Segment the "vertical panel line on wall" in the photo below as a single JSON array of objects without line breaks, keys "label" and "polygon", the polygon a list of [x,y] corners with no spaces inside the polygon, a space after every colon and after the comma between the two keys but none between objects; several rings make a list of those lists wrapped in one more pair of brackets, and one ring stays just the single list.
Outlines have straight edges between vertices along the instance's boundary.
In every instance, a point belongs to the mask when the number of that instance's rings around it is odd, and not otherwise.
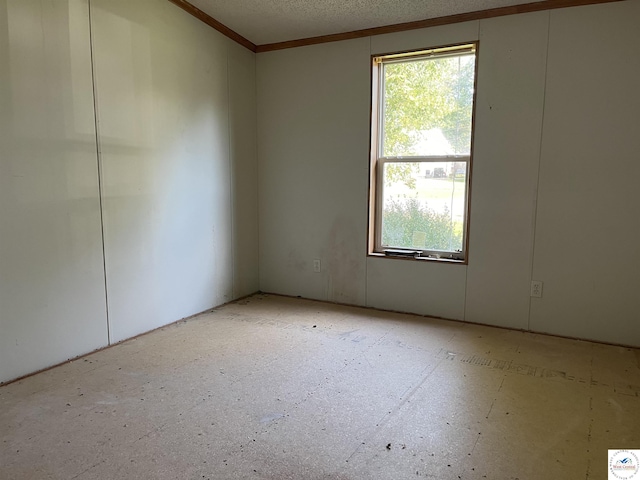
[{"label": "vertical panel line on wall", "polygon": [[[367,158],[368,164],[367,180],[368,184],[366,202],[367,200],[367,225],[366,238],[367,242],[363,245],[365,249],[364,274],[364,305],[369,306],[368,290],[369,280],[368,270],[369,260],[368,256],[370,237],[370,215],[371,201],[370,197],[371,179],[371,152],[369,149],[369,154]],[[372,36],[368,36],[369,44],[369,61],[368,65],[369,75],[369,137],[368,142],[369,148],[371,148],[372,140],[372,126],[373,90],[372,78],[373,72],[372,70],[371,59],[374,54],[373,51],[373,47]]]},{"label": "vertical panel line on wall", "polygon": [[104,219],[102,173],[102,162],[100,142],[97,91],[95,67],[92,22],[92,13],[91,0],[87,0],[88,8],[89,34],[90,58],[92,79],[95,135],[96,141],[96,156],[98,180],[99,207],[100,213],[101,244],[102,248],[103,273],[105,300],[105,306],[107,334],[107,342],[111,346],[111,330],[109,314],[108,291],[107,284],[106,263],[105,246]]},{"label": "vertical panel line on wall", "polygon": [[255,159],[256,180],[255,184],[256,190],[256,197],[255,210],[257,213],[257,245],[258,253],[256,269],[258,291],[260,291],[260,247],[261,243],[260,226],[260,198],[261,188],[259,162],[259,146],[258,123],[258,78],[257,55],[254,55],[253,70],[255,103],[253,103],[255,124],[253,139],[255,143]]},{"label": "vertical panel line on wall", "polygon": [[[531,235],[530,272],[530,281],[534,280],[533,275],[535,260],[535,240],[537,220],[538,210],[538,196],[540,181],[540,175],[542,156],[544,126],[546,99],[546,87],[548,79],[548,71],[549,49],[551,22],[551,10],[546,13],[548,17],[547,30],[547,41],[545,53],[544,72],[544,84],[542,101],[541,124],[539,146],[538,159],[535,188],[532,200],[532,210],[533,208]],[[529,295],[529,310],[527,320],[527,330],[531,331],[531,321],[532,297]]]},{"label": "vertical panel line on wall", "polygon": [[236,162],[233,161],[234,156],[232,151],[233,147],[231,131],[232,130],[231,119],[232,100],[231,91],[230,64],[229,59],[230,53],[229,51],[231,47],[228,41],[225,51],[226,57],[227,102],[227,124],[228,150],[227,160],[229,163],[229,199],[231,211],[231,257],[233,260],[233,265],[231,269],[231,299],[236,298],[236,287],[235,278],[236,274],[235,270],[236,230],[235,203],[233,197],[233,193],[235,190],[235,181],[237,173],[236,168]]}]

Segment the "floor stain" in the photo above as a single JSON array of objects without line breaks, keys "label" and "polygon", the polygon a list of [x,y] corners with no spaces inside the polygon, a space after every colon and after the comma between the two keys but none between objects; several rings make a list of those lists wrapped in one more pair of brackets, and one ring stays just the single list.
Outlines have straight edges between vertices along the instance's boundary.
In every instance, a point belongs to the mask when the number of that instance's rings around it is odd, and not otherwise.
[{"label": "floor stain", "polygon": [[285,414],[279,413],[273,413],[263,417],[260,419],[260,423],[265,424],[270,423],[281,418],[285,418]]}]

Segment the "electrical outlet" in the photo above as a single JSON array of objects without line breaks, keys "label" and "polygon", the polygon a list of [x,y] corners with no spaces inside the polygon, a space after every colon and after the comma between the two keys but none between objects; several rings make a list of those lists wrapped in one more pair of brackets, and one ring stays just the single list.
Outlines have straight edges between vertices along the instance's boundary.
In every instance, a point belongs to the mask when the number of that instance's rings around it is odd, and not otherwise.
[{"label": "electrical outlet", "polygon": [[321,260],[319,259],[314,259],[313,262],[313,268],[314,272],[318,273],[321,272]]},{"label": "electrical outlet", "polygon": [[530,296],[532,297],[541,298],[542,296],[543,286],[543,282],[541,281],[532,281],[531,284],[531,289]]}]

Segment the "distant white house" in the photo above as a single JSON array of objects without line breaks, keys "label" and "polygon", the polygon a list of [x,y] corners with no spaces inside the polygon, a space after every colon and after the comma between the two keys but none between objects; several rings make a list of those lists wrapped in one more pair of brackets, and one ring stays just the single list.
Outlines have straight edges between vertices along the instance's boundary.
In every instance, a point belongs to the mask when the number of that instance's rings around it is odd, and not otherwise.
[{"label": "distant white house", "polygon": [[[439,128],[436,128],[428,130],[423,130],[416,135],[416,140],[411,149],[412,155],[423,156],[430,156],[455,155],[455,150]],[[455,167],[453,163],[449,162],[433,162],[435,163],[423,164],[421,174],[427,177],[447,177],[451,175]]]}]

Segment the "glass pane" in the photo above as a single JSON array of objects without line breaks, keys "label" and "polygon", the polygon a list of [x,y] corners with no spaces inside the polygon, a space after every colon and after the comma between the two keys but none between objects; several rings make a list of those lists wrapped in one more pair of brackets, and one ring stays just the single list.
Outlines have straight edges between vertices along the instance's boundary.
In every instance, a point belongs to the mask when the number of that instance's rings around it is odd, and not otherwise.
[{"label": "glass pane", "polygon": [[462,55],[384,64],[382,156],[390,157],[403,156],[459,155],[470,154],[472,109],[474,84],[475,55],[466,53]]},{"label": "glass pane", "polygon": [[451,252],[462,250],[466,199],[466,162],[439,162],[429,163],[407,162],[405,163],[386,163],[383,168],[383,195],[381,233],[383,247],[402,248],[422,250],[439,250]]}]

